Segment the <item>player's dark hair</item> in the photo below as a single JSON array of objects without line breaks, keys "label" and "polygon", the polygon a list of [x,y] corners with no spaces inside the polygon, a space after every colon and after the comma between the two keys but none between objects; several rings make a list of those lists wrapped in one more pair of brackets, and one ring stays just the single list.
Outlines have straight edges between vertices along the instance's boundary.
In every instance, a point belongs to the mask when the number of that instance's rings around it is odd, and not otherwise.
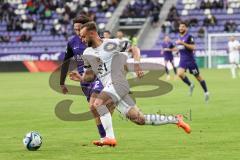
[{"label": "player's dark hair", "polygon": [[186,25],[184,26],[189,27],[189,23],[186,21],[182,21],[178,24],[181,25]]},{"label": "player's dark hair", "polygon": [[73,19],[73,24],[78,23],[84,24],[90,21],[89,17],[88,17],[84,15],[81,15]]},{"label": "player's dark hair", "polygon": [[91,21],[89,22],[88,22],[82,25],[81,29],[82,29],[86,27],[88,31],[97,31],[97,26],[95,22]]}]

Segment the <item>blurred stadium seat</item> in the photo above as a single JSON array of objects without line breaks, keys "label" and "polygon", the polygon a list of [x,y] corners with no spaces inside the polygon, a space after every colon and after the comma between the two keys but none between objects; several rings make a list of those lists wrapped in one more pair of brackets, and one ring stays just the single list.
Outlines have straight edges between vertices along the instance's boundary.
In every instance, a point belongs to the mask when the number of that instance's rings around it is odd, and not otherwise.
[{"label": "blurred stadium seat", "polygon": [[[190,28],[191,34],[193,34],[197,43],[197,50],[205,50],[207,46],[206,39],[207,33],[211,33],[234,32],[240,32],[240,15],[239,17],[240,9],[240,0],[230,0],[226,1],[220,0],[203,0],[199,1],[195,0],[178,0],[177,4],[175,9],[169,12],[168,20],[167,18],[166,22],[171,22],[163,27],[163,32],[159,36],[154,48],[160,48],[163,38],[165,34],[169,34],[172,39],[177,39],[178,37],[177,32],[176,34],[178,24],[177,23],[181,20],[188,20],[190,24]],[[220,49],[226,49],[227,45],[228,39],[224,39],[226,41],[218,42],[217,47]],[[216,19],[216,22],[212,23],[208,21],[208,18],[212,19],[212,17]],[[200,29],[204,31],[204,35],[200,35]],[[177,12],[175,16],[174,12]]]},{"label": "blurred stadium seat", "polygon": [[[24,53],[55,52],[64,52],[68,37],[70,37],[73,33],[71,23],[71,19],[80,14],[84,14],[88,15],[100,25],[103,29],[105,25],[120,1],[120,0],[105,1],[105,0],[92,1],[86,0],[62,1],[52,0],[48,1],[20,0],[7,0],[6,2],[0,4],[0,37],[1,35],[0,44],[1,49],[0,54],[4,53],[7,54]],[[26,36],[26,34],[29,38],[29,41],[21,36]]]}]

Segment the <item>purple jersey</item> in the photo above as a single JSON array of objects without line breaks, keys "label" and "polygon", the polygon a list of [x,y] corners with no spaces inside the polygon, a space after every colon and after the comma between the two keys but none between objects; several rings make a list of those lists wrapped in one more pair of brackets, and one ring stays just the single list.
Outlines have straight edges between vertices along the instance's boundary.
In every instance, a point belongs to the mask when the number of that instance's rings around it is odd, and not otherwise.
[{"label": "purple jersey", "polygon": [[[188,69],[191,74],[195,75],[199,75],[199,70],[197,65],[195,61],[195,57],[194,50],[191,50],[182,45],[177,45],[178,50],[179,48],[180,58],[179,67],[184,69],[186,70]],[[195,44],[194,41],[193,37],[187,33],[187,34],[183,35],[185,36],[180,36],[179,39],[184,42],[188,44]]]},{"label": "purple jersey", "polygon": [[81,56],[82,56],[83,52],[86,48],[86,46],[84,45],[79,37],[79,36],[75,35],[77,36],[72,37],[70,41],[68,42],[67,49],[68,54],[71,54],[72,58],[73,56],[74,58],[77,63],[77,67],[79,74],[82,74],[84,71],[84,63]]},{"label": "purple jersey", "polygon": [[[184,62],[188,63],[186,62],[192,61],[190,62],[195,62],[195,56],[194,51],[189,49],[182,45],[177,45],[178,50],[179,48],[180,57],[180,61]],[[183,36],[179,36],[179,39],[184,42],[188,44],[195,44],[194,41],[193,37],[189,34],[187,33]]]},{"label": "purple jersey", "polygon": [[[84,45],[79,37],[79,36],[75,35],[68,43],[67,46],[66,57],[73,57],[77,64],[77,68],[80,75],[81,74],[84,72],[84,63],[82,57],[83,52],[86,48],[86,46]],[[100,93],[103,88],[103,86],[101,82],[97,79],[95,81],[91,82],[87,82],[81,83],[82,90],[87,98],[88,102],[89,101],[92,93]]]},{"label": "purple jersey", "polygon": [[[172,51],[165,51],[163,52],[164,58],[164,60],[167,61],[172,61],[173,60],[173,56]],[[162,48],[164,49],[168,48],[166,49],[170,49],[174,48],[174,46],[172,42],[165,42],[162,44]]]}]

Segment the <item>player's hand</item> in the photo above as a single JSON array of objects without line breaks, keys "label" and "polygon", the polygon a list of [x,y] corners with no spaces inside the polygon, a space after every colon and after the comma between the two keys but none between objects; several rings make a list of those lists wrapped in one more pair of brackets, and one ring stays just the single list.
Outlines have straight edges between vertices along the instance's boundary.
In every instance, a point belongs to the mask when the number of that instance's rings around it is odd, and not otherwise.
[{"label": "player's hand", "polygon": [[68,90],[66,86],[64,85],[60,85],[61,87],[62,93],[64,94],[68,93]]},{"label": "player's hand", "polygon": [[141,68],[139,64],[134,64],[134,69],[136,74],[138,78],[142,78],[144,75],[144,73]]},{"label": "player's hand", "polygon": [[78,82],[82,81],[82,78],[80,74],[76,72],[73,72],[73,71],[69,73],[69,78],[74,81],[78,81]]},{"label": "player's hand", "polygon": [[180,40],[178,40],[174,43],[178,44],[183,45],[184,42]]}]

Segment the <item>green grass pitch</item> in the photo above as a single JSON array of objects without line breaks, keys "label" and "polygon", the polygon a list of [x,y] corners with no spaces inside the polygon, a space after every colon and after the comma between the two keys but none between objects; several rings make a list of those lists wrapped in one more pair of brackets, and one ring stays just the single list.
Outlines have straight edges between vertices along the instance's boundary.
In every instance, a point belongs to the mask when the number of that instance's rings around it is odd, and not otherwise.
[{"label": "green grass pitch", "polygon": [[[180,113],[187,115],[191,108],[192,120],[186,120],[192,126],[192,133],[188,135],[174,125],[162,126],[138,126],[128,121],[121,119],[116,111],[113,120],[115,132],[118,142],[118,146],[114,148],[104,147],[96,147],[91,144],[92,140],[98,139],[97,129],[96,129],[94,120],[82,122],[68,122],[62,121],[55,116],[54,111],[55,105],[60,101],[64,99],[72,99],[74,101],[71,111],[75,113],[83,112],[88,110],[87,104],[84,97],[76,96],[62,95],[50,89],[48,83],[49,73],[38,73],[34,74],[26,73],[0,73],[0,160],[155,160],[159,159],[174,160],[238,160],[240,156],[240,93],[240,78],[235,80],[231,79],[230,70],[201,70],[207,82],[211,94],[211,99],[209,104],[205,104],[203,98],[203,92],[199,85],[192,76],[188,76],[196,85],[193,97],[188,97],[188,87],[179,80],[169,82],[173,84],[174,88],[170,93],[159,97],[137,99],[137,104],[144,112],[155,113],[160,110],[163,113],[173,114]],[[27,150],[23,147],[22,140],[23,136],[28,132],[33,130],[40,132],[43,137],[43,144],[39,151],[32,152]]]}]

